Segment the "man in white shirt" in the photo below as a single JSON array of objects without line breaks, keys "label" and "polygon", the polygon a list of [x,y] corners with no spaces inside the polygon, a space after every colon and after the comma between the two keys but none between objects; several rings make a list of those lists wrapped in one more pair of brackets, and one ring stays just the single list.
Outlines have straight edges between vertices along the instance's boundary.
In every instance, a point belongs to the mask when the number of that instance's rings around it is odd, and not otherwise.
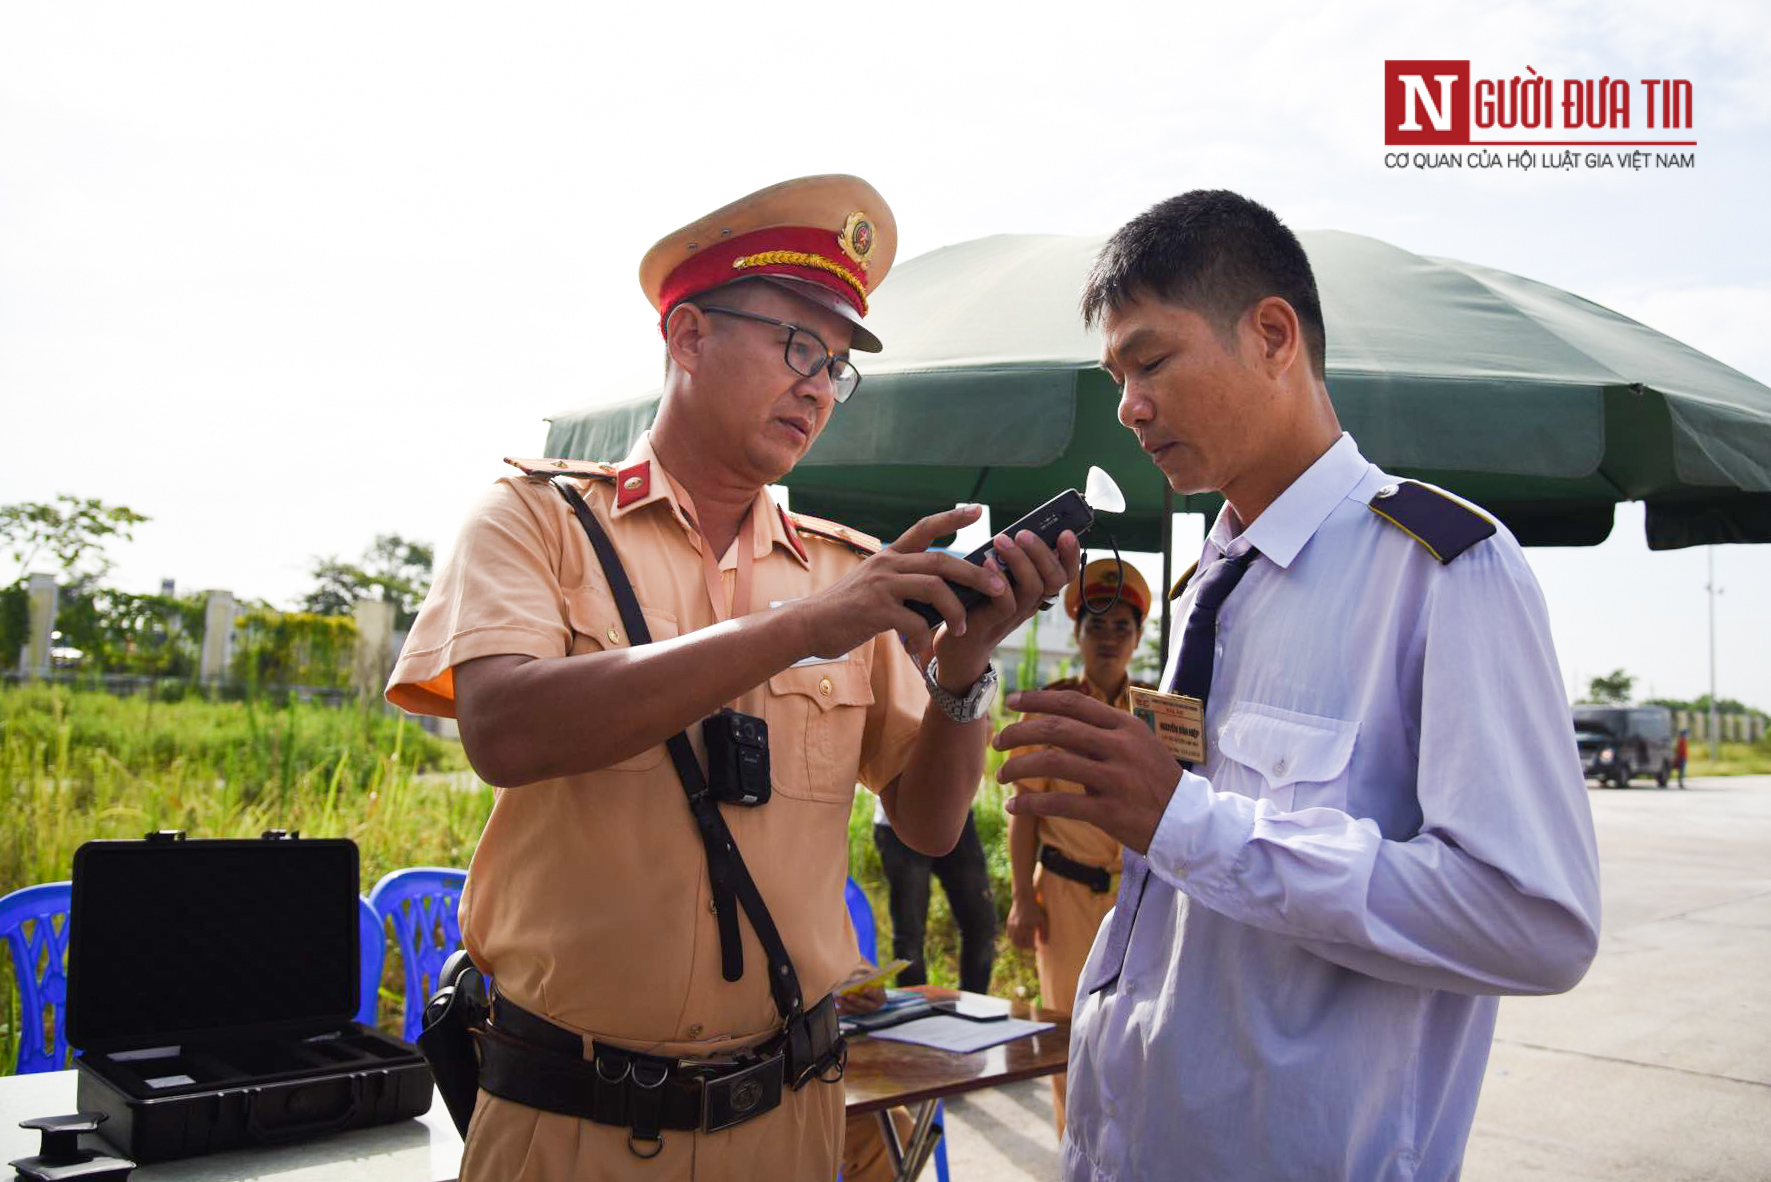
[{"label": "man in white shirt", "polygon": [[1178,607],[1184,626],[1162,686],[1204,700],[1205,757],[1177,775],[1176,758],[1140,719],[1073,694],[1022,693],[1008,703],[1028,716],[999,735],[998,748],[1044,747],[1006,762],[1001,779],[1055,776],[1083,783],[1089,793],[1014,796],[1011,812],[1086,819],[1127,846],[1119,901],[1084,966],[1073,1025],[1064,1177],[1074,1180],[1454,1179],[1458,1174],[1490,1046],[1498,995],[1563,992],[1581,979],[1596,949],[1599,924],[1598,853],[1542,596],[1514,538],[1477,510],[1439,490],[1382,473],[1340,429],[1325,383],[1325,334],[1314,280],[1299,241],[1265,208],[1227,191],[1194,191],[1158,205],[1120,229],[1102,250],[1083,292],[1084,319],[1103,330],[1103,365],[1124,387],[1118,415],[1179,493],[1221,491],[1226,501]]}]

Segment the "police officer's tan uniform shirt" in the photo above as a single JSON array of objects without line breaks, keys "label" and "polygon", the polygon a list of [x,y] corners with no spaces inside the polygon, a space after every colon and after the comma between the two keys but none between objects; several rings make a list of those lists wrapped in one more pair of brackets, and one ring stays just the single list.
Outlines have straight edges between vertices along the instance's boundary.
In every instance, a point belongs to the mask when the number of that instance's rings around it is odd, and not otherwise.
[{"label": "police officer's tan uniform shirt", "polygon": [[[735,984],[723,980],[704,852],[673,765],[662,744],[600,771],[501,790],[472,863],[462,907],[462,931],[475,961],[495,974],[499,990],[519,1005],[594,1038],[669,1054],[709,1054],[737,1039],[754,1040],[779,1024],[766,982],[768,963],[747,918],[742,923],[745,973]],[[855,782],[879,792],[903,770],[928,699],[923,680],[893,635],[884,633],[838,660],[786,668],[734,704],[768,721],[772,752],[774,798],[761,808],[724,808],[726,819],[783,937],[809,1004],[827,993],[859,959],[844,903],[848,824]],[[503,479],[480,501],[422,609],[391,678],[388,699],[412,711],[453,715],[452,666],[493,653],[556,659],[628,644],[609,585],[578,521],[545,477]],[[644,493],[617,507],[618,487],[604,480],[578,482],[622,557],[654,639],[660,641],[715,624],[696,531],[645,438],[619,470],[627,481],[636,465],[647,464]],[[720,565],[729,595],[739,546],[754,543],[753,612],[818,593],[864,560],[851,548],[793,528],[761,491],[752,509],[768,526],[759,536],[744,527]],[[697,724],[688,729],[699,758],[705,754]],[[599,725],[587,706],[582,725]]]},{"label": "police officer's tan uniform shirt", "polygon": [[[1040,843],[1053,846],[1075,861],[1117,873],[1121,863],[1120,843],[1093,825],[1076,819],[1059,817],[1040,817],[1036,819]],[[1083,676],[1053,683],[1045,688],[1079,692],[1121,710],[1130,710],[1129,681],[1113,699]],[[1085,792],[1081,785],[1055,778],[1039,777],[1018,781],[1015,786],[1016,795],[1048,792]]]},{"label": "police officer's tan uniform shirt", "polygon": [[[1077,982],[1098,929],[1115,904],[1117,879],[1121,863],[1121,844],[1095,826],[1069,817],[1036,817],[1039,843],[1056,847],[1074,861],[1105,869],[1115,876],[1112,889],[1099,894],[1087,886],[1052,873],[1043,865],[1034,866],[1035,896],[1046,915],[1046,932],[1034,944],[1042,1007],[1069,1014],[1075,1006]],[[1122,710],[1130,710],[1129,681],[1113,700],[1084,676],[1053,683],[1045,688],[1079,692]],[[1085,792],[1081,784],[1042,776],[1016,782],[1016,795],[1049,792]],[[1068,1077],[1060,1072],[1050,1077],[1054,1100],[1054,1121],[1060,1142],[1064,1132]]]}]

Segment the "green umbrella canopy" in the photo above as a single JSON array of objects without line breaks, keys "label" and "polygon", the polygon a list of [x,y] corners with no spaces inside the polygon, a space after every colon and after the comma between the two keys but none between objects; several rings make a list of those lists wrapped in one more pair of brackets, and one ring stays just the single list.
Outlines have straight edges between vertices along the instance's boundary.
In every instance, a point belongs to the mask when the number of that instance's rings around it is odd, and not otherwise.
[{"label": "green umbrella canopy", "polygon": [[[1328,386],[1343,424],[1370,458],[1390,471],[1434,481],[1486,506],[1529,544],[1591,545],[1608,536],[1617,500],[1644,500],[1651,548],[1771,540],[1771,389],[1658,332],[1562,290],[1478,265],[1412,254],[1371,238],[1335,231],[1301,233],[1319,284],[1328,335]],[[1128,512],[1107,522],[1122,548],[1162,549],[1166,484],[1115,417],[1118,390],[1099,365],[1099,339],[1080,325],[1076,296],[1104,237],[1002,235],[957,244],[902,263],[875,295],[869,320],[887,351],[861,360],[867,377],[786,483],[795,507],[890,538],[922,515],[967,499],[987,502],[1000,526],[1067,487],[1082,488],[1088,465],[1105,467],[1126,492]],[[547,440],[548,455],[618,460],[652,419],[658,394],[554,417]],[[1179,511],[1215,512],[1217,497],[1175,498]]]}]

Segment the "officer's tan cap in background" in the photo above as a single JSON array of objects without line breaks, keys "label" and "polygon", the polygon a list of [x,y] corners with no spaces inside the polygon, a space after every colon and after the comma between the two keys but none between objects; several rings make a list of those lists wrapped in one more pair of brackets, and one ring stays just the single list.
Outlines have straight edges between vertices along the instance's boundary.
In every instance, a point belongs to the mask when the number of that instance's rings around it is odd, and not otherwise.
[{"label": "officer's tan cap in background", "polygon": [[662,238],[646,254],[640,266],[640,283],[660,319],[661,333],[670,310],[685,299],[742,279],[764,278],[837,313],[856,325],[852,348],[869,352],[880,352],[880,342],[863,324],[868,298],[890,269],[897,249],[895,220],[884,200],[871,185],[855,176],[832,174],[787,180],[739,199]]}]

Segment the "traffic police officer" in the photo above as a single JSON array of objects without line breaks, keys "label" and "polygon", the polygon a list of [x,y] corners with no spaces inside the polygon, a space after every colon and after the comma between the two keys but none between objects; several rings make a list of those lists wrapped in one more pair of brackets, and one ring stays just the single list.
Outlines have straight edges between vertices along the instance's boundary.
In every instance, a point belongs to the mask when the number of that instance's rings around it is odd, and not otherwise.
[{"label": "traffic police officer", "polygon": [[[652,428],[618,464],[524,460],[475,507],[420,613],[391,678],[388,699],[410,710],[458,717],[469,761],[498,791],[461,900],[465,947],[497,986],[462,1179],[827,1179],[836,1173],[844,1107],[829,992],[858,959],[843,900],[848,818],[856,780],[879,794],[901,837],[926,852],[941,853],[957,838],[982,770],[994,645],[1074,573],[1079,548],[1067,534],[1055,552],[1029,533],[1003,539],[983,569],[927,547],[977,516],[970,506],[924,518],[889,546],[839,526],[778,510],[764,487],[791,471],[860,380],[849,351],[879,349],[862,318],[895,253],[895,222],[880,194],[854,176],[819,176],[785,182],[741,199],[660,240],[643,259],[640,276],[669,351],[663,398]],[[725,708],[766,724],[773,793],[757,808],[693,796],[707,759],[702,723]],[[619,605],[619,579],[593,548],[592,533],[605,533],[631,582],[650,643],[638,643]],[[967,615],[944,580],[978,589],[989,598]],[[906,601],[933,603],[947,622],[932,634]]]},{"label": "traffic police officer", "polygon": [[[1035,950],[1041,1007],[1069,1014],[1074,1006],[1078,978],[1101,922],[1113,907],[1121,857],[1120,842],[1097,827],[1065,817],[1016,814],[1009,817],[1009,849],[1014,891],[1007,931],[1015,945]],[[1083,675],[1051,682],[1042,688],[1079,693],[1119,710],[1130,710],[1129,666],[1138,649],[1151,600],[1148,584],[1135,568],[1114,557],[1091,562],[1065,591],[1064,608],[1074,622]],[[1034,776],[1014,783],[1015,793],[1084,792],[1083,785],[1059,778]],[[1067,1076],[1060,1072],[1052,1077],[1055,1125],[1060,1139],[1064,1130]]]}]

